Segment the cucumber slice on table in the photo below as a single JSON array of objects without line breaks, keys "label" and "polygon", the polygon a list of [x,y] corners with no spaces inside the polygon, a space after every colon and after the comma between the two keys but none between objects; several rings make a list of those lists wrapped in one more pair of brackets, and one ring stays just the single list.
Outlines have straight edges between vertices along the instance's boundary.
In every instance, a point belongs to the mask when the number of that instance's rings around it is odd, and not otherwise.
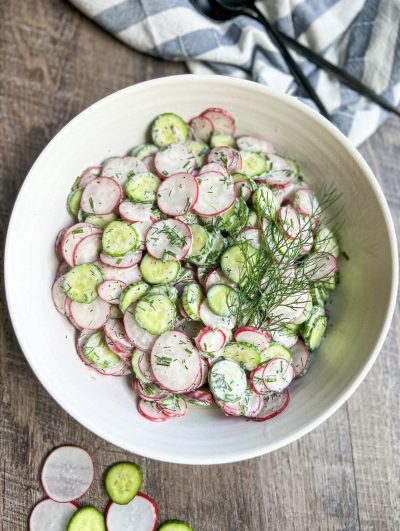
[{"label": "cucumber slice on table", "polygon": [[168,284],[174,281],[177,277],[180,271],[180,263],[175,261],[164,261],[154,258],[147,253],[143,258],[140,264],[140,271],[145,281],[151,284]]},{"label": "cucumber slice on table", "polygon": [[204,299],[204,295],[201,286],[195,283],[190,283],[185,285],[183,290],[182,297],[182,304],[183,308],[190,319],[197,321],[201,320],[199,313],[199,308],[201,303]]},{"label": "cucumber slice on table", "polygon": [[138,203],[147,203],[152,204],[156,202],[157,196],[157,191],[161,183],[160,179],[157,176],[150,172],[144,172],[131,175],[125,185],[125,190],[128,197],[131,201]]},{"label": "cucumber slice on table", "polygon": [[261,362],[261,355],[259,350],[253,345],[249,343],[241,342],[233,342],[225,345],[223,352],[223,356],[225,359],[234,360],[246,369],[250,371],[256,368]]},{"label": "cucumber slice on table", "polygon": [[207,292],[207,301],[210,308],[215,314],[226,317],[232,315],[237,307],[238,303],[238,295],[236,291],[231,287],[224,284],[216,284],[210,288]]},{"label": "cucumber slice on table", "polygon": [[140,245],[140,238],[138,233],[132,225],[123,221],[115,221],[108,224],[103,233],[102,240],[102,244],[104,252],[113,257],[122,256],[130,252],[136,251]]},{"label": "cucumber slice on table", "polygon": [[82,303],[89,303],[93,301],[97,298],[97,287],[104,279],[102,272],[97,266],[91,263],[86,263],[74,267],[66,274],[63,286],[65,293],[74,301]]},{"label": "cucumber slice on table", "polygon": [[151,136],[154,144],[159,147],[167,147],[172,144],[179,143],[185,143],[189,137],[189,126],[181,117],[173,113],[163,113],[156,118],[153,123],[151,129]]},{"label": "cucumber slice on table", "polygon": [[166,295],[158,294],[144,296],[137,304],[135,310],[135,319],[139,325],[151,334],[156,335],[160,335],[172,329],[176,318],[176,310],[175,305]]},{"label": "cucumber slice on table", "polygon": [[128,286],[123,290],[120,296],[119,301],[119,306],[120,310],[124,313],[131,304],[136,301],[140,299],[149,289],[149,285],[145,282],[139,281]]},{"label": "cucumber slice on table", "polygon": [[125,505],[131,501],[137,494],[141,486],[143,479],[142,469],[136,464],[129,462],[121,462],[110,467],[105,476],[104,482],[106,490],[111,500],[116,503],[121,505]]},{"label": "cucumber slice on table", "polygon": [[67,531],[106,531],[105,519],[102,513],[95,508],[90,506],[82,507],[76,511],[69,522],[67,527]]},{"label": "cucumber slice on table", "polygon": [[169,520],[171,521],[164,522],[158,529],[158,531],[194,531],[192,527],[188,524],[182,521],[178,520]]}]

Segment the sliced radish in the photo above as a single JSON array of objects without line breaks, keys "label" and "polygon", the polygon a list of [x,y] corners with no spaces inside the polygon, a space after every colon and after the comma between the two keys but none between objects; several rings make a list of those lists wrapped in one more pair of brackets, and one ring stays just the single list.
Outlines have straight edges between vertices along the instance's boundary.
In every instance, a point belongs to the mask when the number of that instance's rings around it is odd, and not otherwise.
[{"label": "sliced radish", "polygon": [[147,167],[145,163],[139,159],[135,157],[128,156],[126,157],[114,157],[108,160],[104,163],[101,175],[112,178],[116,181],[122,186],[125,184],[129,176],[138,173],[145,172],[147,171]]},{"label": "sliced radish", "polygon": [[212,394],[208,389],[204,388],[200,388],[186,393],[183,395],[190,400],[189,401],[191,400],[204,403],[204,404],[211,405],[215,404],[215,400]]},{"label": "sliced radish", "polygon": [[212,312],[208,305],[207,301],[205,299],[200,305],[199,313],[201,319],[205,325],[213,328],[220,327],[225,327],[229,329],[233,329],[236,324],[236,320],[234,316],[224,317],[218,315]]},{"label": "sliced radish", "polygon": [[153,221],[145,221],[137,222],[133,224],[140,238],[141,244],[139,249],[144,251],[145,247],[145,242],[148,231],[153,224],[155,220]]},{"label": "sliced radish", "polygon": [[179,261],[185,258],[188,254],[191,248],[192,242],[192,232],[189,225],[179,220],[173,219],[168,219],[154,223],[147,233],[146,240],[146,247],[149,254],[158,259],[163,259]]},{"label": "sliced radish", "polygon": [[31,513],[29,521],[29,531],[65,531],[72,516],[75,513],[79,506],[72,502],[60,503],[49,498],[41,501],[35,506]]},{"label": "sliced radish", "polygon": [[59,277],[64,275],[70,270],[70,266],[65,262],[61,262],[57,270],[56,274],[56,278],[60,278]]},{"label": "sliced radish", "polygon": [[223,348],[227,342],[227,338],[223,330],[218,328],[215,329],[208,326],[203,328],[198,335],[195,340],[197,348],[202,351],[205,352],[213,353]]},{"label": "sliced radish", "polygon": [[68,296],[65,300],[65,314],[68,319],[70,322],[74,327],[75,328],[80,331],[82,330],[82,327],[77,324],[74,320],[71,314],[71,305],[72,301]]},{"label": "sliced radish", "polygon": [[262,422],[273,418],[280,414],[287,407],[289,403],[290,397],[289,393],[287,389],[285,389],[282,394],[271,392],[268,395],[264,396],[264,403],[262,408],[260,412],[256,418],[254,418],[255,421]]},{"label": "sliced radish", "polygon": [[[156,403],[149,401],[145,399],[141,398],[138,402],[137,407],[138,411],[142,416],[148,420],[155,422],[163,422],[168,420],[172,417],[167,416],[164,412],[162,412],[156,407]],[[129,527],[125,528],[116,527],[116,530],[119,531],[122,529],[129,529]],[[108,527],[108,530],[111,531],[111,527]]]},{"label": "sliced radish", "polygon": [[113,179],[106,177],[98,177],[89,183],[85,188],[82,194],[81,201],[81,208],[84,212],[92,214],[109,214],[117,207],[121,200],[123,194],[121,186]]},{"label": "sliced radish", "polygon": [[66,235],[67,229],[64,228],[59,231],[56,238],[55,245],[55,251],[57,258],[61,261],[65,260],[64,259],[62,251],[62,243],[65,233]]},{"label": "sliced radish", "polygon": [[121,319],[110,318],[107,322],[104,327],[104,332],[107,337],[120,347],[120,349],[132,350],[133,344],[126,334],[123,322]]},{"label": "sliced radish", "polygon": [[110,501],[106,511],[106,523],[108,531],[155,531],[158,518],[158,508],[156,502],[145,494],[139,492],[127,505],[120,505]]},{"label": "sliced radish", "polygon": [[196,116],[189,121],[189,125],[193,136],[196,140],[199,140],[208,143],[212,134],[214,130],[212,122],[207,117],[203,116]]},{"label": "sliced radish", "polygon": [[247,203],[249,201],[252,195],[253,190],[252,189],[248,182],[244,181],[236,181],[234,184],[236,192],[237,197],[241,196]]},{"label": "sliced radish", "polygon": [[253,152],[258,153],[271,154],[275,153],[275,149],[273,145],[268,141],[262,138],[255,137],[251,136],[242,136],[236,139],[237,146],[240,150]]},{"label": "sliced radish", "polygon": [[175,321],[174,330],[181,332],[193,339],[197,336],[199,332],[203,325],[200,321],[196,321],[188,320],[185,318],[181,318],[177,317],[179,318]]},{"label": "sliced radish", "polygon": [[248,241],[255,249],[259,249],[261,244],[261,235],[259,229],[252,227],[244,227],[240,232],[238,236],[238,240],[241,241]]},{"label": "sliced radish", "polygon": [[231,179],[217,172],[209,172],[201,174],[197,177],[199,186],[199,193],[197,201],[193,209],[193,211],[201,216],[208,217],[223,213],[231,208],[236,198],[236,193],[234,185]]},{"label": "sliced radish", "polygon": [[109,303],[98,297],[92,303],[81,303],[74,301],[71,302],[70,309],[70,314],[77,325],[84,329],[92,330],[96,330],[103,327],[109,318],[111,309]]},{"label": "sliced radish", "polygon": [[262,409],[263,405],[263,399],[261,396],[250,389],[248,389],[240,398],[237,402],[224,402],[222,401],[219,403],[224,413],[230,416],[244,416],[250,418],[257,417]]},{"label": "sliced radish", "polygon": [[286,238],[293,240],[299,235],[300,231],[300,221],[299,216],[296,212],[292,206],[288,205],[279,209],[277,213],[277,219],[280,226]]},{"label": "sliced radish", "polygon": [[298,335],[288,329],[282,328],[274,328],[270,330],[270,334],[274,342],[280,343],[287,348],[291,349],[296,343],[298,339]]},{"label": "sliced radish", "polygon": [[156,383],[150,383],[142,384],[139,380],[135,380],[132,384],[132,388],[135,393],[141,398],[147,401],[154,402],[158,401],[163,398],[169,397],[169,392],[165,390],[160,388]]},{"label": "sliced radish", "polygon": [[269,393],[269,391],[265,384],[263,376],[266,365],[264,364],[259,366],[250,372],[249,379],[249,385],[253,391],[261,396]]},{"label": "sliced radish", "polygon": [[124,314],[123,321],[126,333],[131,342],[138,348],[145,351],[150,351],[152,348],[158,336],[153,335],[148,332],[139,326],[134,316],[134,311],[135,305],[131,305]]},{"label": "sliced radish", "polygon": [[156,220],[153,215],[152,212],[153,205],[150,204],[134,203],[128,200],[125,200],[120,203],[118,208],[119,210],[120,217],[124,220],[130,223],[143,222],[153,222]]},{"label": "sliced radish", "polygon": [[296,343],[291,350],[292,355],[292,359],[291,363],[293,367],[296,378],[304,373],[308,365],[310,358],[310,353],[301,339],[299,339]]},{"label": "sliced radish", "polygon": [[106,335],[105,336],[105,340],[109,349],[122,359],[128,362],[131,358],[132,350],[121,348],[120,344],[115,342]]},{"label": "sliced radish", "polygon": [[306,311],[310,298],[310,292],[302,292],[289,295],[281,301],[279,305],[271,309],[269,314],[275,323],[284,324],[289,323],[293,323],[300,320]]},{"label": "sliced radish", "polygon": [[214,133],[219,134],[224,134],[234,136],[235,132],[235,121],[232,115],[227,111],[221,108],[209,108],[202,112],[200,116],[208,118],[211,122],[213,126]]},{"label": "sliced radish", "polygon": [[199,172],[199,175],[210,172],[215,172],[220,173],[226,176],[228,176],[229,175],[227,170],[222,164],[218,163],[209,163],[202,166],[202,167]]},{"label": "sliced radish", "polygon": [[209,153],[207,158],[207,162],[211,164],[214,163],[220,164],[222,166],[230,173],[241,171],[240,170],[242,166],[242,161],[241,156],[239,152],[233,148],[222,146],[221,147],[213,148]]},{"label": "sliced radish", "polygon": [[156,378],[162,387],[172,392],[184,392],[190,389],[196,381],[198,374],[201,369],[200,357],[189,338],[185,334],[175,331],[166,332],[157,338],[152,349],[151,356],[151,363],[154,374]]},{"label": "sliced radish", "polygon": [[195,156],[189,148],[183,144],[172,144],[164,150],[157,153],[154,161],[157,173],[163,179],[172,175],[183,172],[191,172],[195,167]]},{"label": "sliced radish", "polygon": [[82,239],[90,235],[99,235],[103,232],[99,228],[93,225],[86,223],[78,223],[68,228],[64,233],[61,239],[61,250],[62,256],[65,261],[69,266],[74,267],[74,252],[77,245]]},{"label": "sliced radish", "polygon": [[235,341],[248,343],[254,346],[261,351],[265,350],[271,342],[271,336],[265,331],[256,328],[252,326],[245,326],[237,329],[234,333],[234,337]]},{"label": "sliced radish", "polygon": [[231,281],[231,280],[226,277],[220,269],[214,269],[210,271],[209,271],[206,276],[204,280],[204,286],[206,290],[210,289],[213,285],[220,284],[222,284],[227,285],[231,287],[235,287],[238,286]]},{"label": "sliced radish", "polygon": [[150,155],[142,159],[142,161],[146,166],[148,171],[154,174],[156,173],[155,161],[155,157],[154,155]]},{"label": "sliced radish", "polygon": [[139,264],[142,258],[143,254],[140,250],[136,252],[129,253],[121,257],[113,257],[104,253],[100,253],[100,259],[103,264],[113,267],[118,268],[122,268],[122,269],[131,267],[135,265]]},{"label": "sliced radish", "polygon": [[145,379],[153,383],[157,382],[157,380],[153,372],[151,365],[151,358],[150,353],[146,352],[142,352],[138,360],[138,366],[137,364],[138,369]]},{"label": "sliced radish", "polygon": [[[115,365],[111,367],[106,368],[102,368],[97,366],[88,359],[83,352],[83,348],[87,342],[94,333],[86,330],[81,333],[77,340],[76,348],[78,355],[85,365],[90,367],[100,374],[106,376],[114,376],[118,377],[127,375],[131,373],[131,369],[125,360],[121,359],[121,361]],[[121,354],[115,353],[119,356]],[[107,341],[107,336],[105,336],[105,337]]]},{"label": "sliced radish", "polygon": [[41,479],[43,487],[47,495],[53,500],[59,502],[70,502],[79,498],[88,490],[92,483],[94,476],[94,467],[93,462],[89,454],[84,450],[75,446],[61,446],[52,451],[44,463],[41,474]]},{"label": "sliced radish", "polygon": [[295,177],[293,171],[293,169],[286,160],[281,157],[277,155],[272,154],[268,154],[268,159],[267,163],[269,163],[270,169],[269,171],[256,179],[257,183],[261,178],[263,182],[265,182],[271,186],[279,188],[284,187],[292,183]]},{"label": "sliced radish", "polygon": [[263,377],[265,386],[269,391],[280,392],[287,388],[295,376],[293,367],[291,365],[286,359],[282,358],[274,358],[266,364],[263,374]]},{"label": "sliced radish", "polygon": [[179,216],[184,214],[190,210],[196,203],[199,191],[198,183],[195,177],[188,173],[177,173],[162,182],[157,191],[157,202],[160,210],[169,216]]},{"label": "sliced radish", "polygon": [[311,282],[318,282],[330,279],[335,275],[338,270],[339,266],[338,260],[332,255],[325,252],[315,253],[311,254],[304,260],[303,267],[304,274]]},{"label": "sliced radish", "polygon": [[119,304],[119,298],[126,285],[125,283],[119,280],[106,280],[98,286],[98,294],[100,298],[107,302],[111,304]]},{"label": "sliced radish", "polygon": [[90,182],[100,175],[101,173],[102,167],[100,166],[94,166],[86,168],[81,174],[78,182],[78,186],[80,187],[84,187]]},{"label": "sliced radish", "polygon": [[66,314],[65,307],[65,302],[67,297],[63,288],[63,284],[65,279],[65,275],[63,275],[57,278],[52,287],[52,296],[54,304],[56,308],[60,314],[64,315]]},{"label": "sliced radish", "polygon": [[85,237],[80,240],[75,247],[73,255],[74,266],[82,264],[96,261],[98,259],[101,249],[102,244],[101,233],[96,234],[92,234]]},{"label": "sliced radish", "polygon": [[293,197],[292,202],[294,208],[303,216],[309,216],[311,217],[319,215],[320,209],[318,201],[314,193],[309,189],[303,189],[296,191]]},{"label": "sliced radish", "polygon": [[[187,320],[190,320],[190,318],[186,312],[183,307],[182,302],[179,302],[178,307],[179,312],[182,317]],[[185,283],[186,285],[186,282]]]},{"label": "sliced radish", "polygon": [[122,268],[109,266],[101,262],[94,262],[101,270],[106,281],[107,280],[119,280],[123,282],[127,285],[142,280],[142,277],[138,265],[131,266]]},{"label": "sliced radish", "polygon": [[156,407],[163,413],[168,416],[173,418],[180,417],[184,416],[187,412],[188,405],[185,399],[181,396],[175,395],[176,396],[171,396],[161,400],[156,403]]}]

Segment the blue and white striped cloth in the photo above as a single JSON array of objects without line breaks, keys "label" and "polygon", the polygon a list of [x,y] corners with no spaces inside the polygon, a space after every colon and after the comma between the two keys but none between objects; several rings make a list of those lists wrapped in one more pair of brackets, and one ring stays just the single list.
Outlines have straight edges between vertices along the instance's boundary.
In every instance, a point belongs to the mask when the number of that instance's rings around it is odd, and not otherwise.
[{"label": "blue and white striped cloth", "polygon": [[[250,79],[296,96],[313,105],[298,88],[289,72],[285,63],[261,25],[247,16],[238,16],[228,22],[220,23],[212,21],[196,11],[189,0],[69,0],[78,8],[100,25],[132,48],[167,60],[185,61],[192,73],[216,73]],[[278,28],[342,67],[393,103],[398,104],[400,100],[400,5],[399,0],[264,0],[256,4]],[[331,114],[335,124],[356,146],[368,138],[386,118],[386,112],[299,56],[295,56]]]}]

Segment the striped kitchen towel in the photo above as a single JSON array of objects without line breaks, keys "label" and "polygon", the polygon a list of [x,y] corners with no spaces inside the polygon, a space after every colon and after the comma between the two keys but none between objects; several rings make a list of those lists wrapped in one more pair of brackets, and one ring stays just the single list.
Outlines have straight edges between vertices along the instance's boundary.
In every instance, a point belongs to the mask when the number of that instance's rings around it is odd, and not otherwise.
[{"label": "striped kitchen towel", "polygon": [[[189,0],[69,0],[97,23],[128,45],[143,52],[169,60],[186,62],[191,72],[223,74],[253,80],[296,96],[311,105],[294,81],[284,61],[272,43],[261,24],[246,16],[238,16],[227,22],[217,23],[198,13]],[[323,55],[327,59],[339,65],[393,103],[398,104],[400,100],[400,40],[399,36],[400,0],[264,0],[256,4],[278,28]],[[356,146],[368,138],[387,117],[387,113],[380,108],[301,57],[296,58],[328,109],[335,124]]]}]

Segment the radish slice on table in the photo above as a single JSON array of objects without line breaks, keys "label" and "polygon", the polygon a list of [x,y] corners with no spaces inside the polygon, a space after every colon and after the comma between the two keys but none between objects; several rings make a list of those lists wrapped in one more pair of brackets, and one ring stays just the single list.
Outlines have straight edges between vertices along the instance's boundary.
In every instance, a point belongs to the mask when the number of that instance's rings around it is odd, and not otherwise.
[{"label": "radish slice on table", "polygon": [[201,216],[208,217],[223,213],[228,210],[233,204],[236,198],[236,193],[234,185],[231,179],[215,171],[201,174],[197,177],[199,188],[199,193],[197,201],[193,209],[193,211]]},{"label": "radish slice on table", "polygon": [[135,304],[132,304],[127,310],[124,314],[123,321],[126,333],[131,342],[138,348],[145,351],[150,351],[152,348],[158,336],[151,334],[142,328],[137,322],[134,316],[135,310]]},{"label": "radish slice on table", "polygon": [[109,214],[117,207],[121,200],[123,194],[121,186],[115,181],[107,177],[98,177],[89,183],[84,189],[81,199],[81,208],[84,212],[92,214]]},{"label": "radish slice on table", "polygon": [[214,133],[219,134],[224,134],[234,136],[235,132],[235,121],[232,115],[227,111],[221,108],[209,108],[202,112],[200,116],[208,118],[211,122],[213,126]]},{"label": "radish slice on table", "polygon": [[100,166],[92,166],[94,167],[89,167],[85,169],[82,173],[78,182],[78,186],[83,188],[84,187],[90,182],[100,175],[101,173],[102,167]]},{"label": "radish slice on table", "polygon": [[29,531],[65,531],[72,516],[78,508],[78,505],[72,502],[60,503],[49,498],[41,501],[35,506],[31,513],[29,520]]},{"label": "radish slice on table", "polygon": [[197,200],[199,189],[197,181],[195,177],[188,173],[177,173],[162,182],[157,191],[157,201],[159,209],[169,216],[179,216],[184,214],[194,206]]},{"label": "radish slice on table", "polygon": [[124,220],[131,223],[142,222],[152,222],[156,221],[156,220],[152,213],[153,205],[150,204],[134,203],[128,200],[125,200],[120,203],[118,208],[120,216]]},{"label": "radish slice on table", "polygon": [[252,371],[249,376],[249,384],[252,390],[256,393],[262,396],[267,394],[270,392],[266,386],[263,378],[264,370],[266,365],[264,364],[259,366]]},{"label": "radish slice on table", "polygon": [[198,405],[212,405],[216,403],[214,398],[212,394],[208,389],[204,388],[200,388],[186,393],[183,395],[188,399],[189,403],[194,403]]},{"label": "radish slice on table", "polygon": [[97,235],[101,235],[102,231],[96,226],[86,223],[78,223],[68,228],[64,233],[62,237],[60,242],[61,252],[62,256],[66,263],[72,267],[74,266],[74,252],[77,245],[82,239],[90,235],[96,234]]},{"label": "radish slice on table", "polygon": [[102,242],[101,239],[101,233],[97,234],[92,234],[83,238],[79,241],[75,247],[73,256],[74,266],[82,264],[96,261],[98,259],[101,249]]},{"label": "radish slice on table", "polygon": [[105,280],[119,280],[123,282],[127,285],[142,280],[142,277],[138,265],[127,267],[122,268],[109,266],[101,262],[94,262],[101,270],[103,274]]},{"label": "radish slice on table", "polygon": [[208,352],[212,353],[216,352],[224,347],[227,340],[227,337],[222,329],[216,329],[209,327],[204,327],[199,333],[195,340],[198,349],[204,352]]},{"label": "radish slice on table", "polygon": [[257,153],[272,154],[275,152],[275,148],[271,143],[264,139],[256,137],[248,136],[242,136],[236,139],[237,146],[240,150],[253,152]]},{"label": "radish slice on table", "polygon": [[277,214],[277,219],[280,226],[286,238],[293,240],[299,235],[300,231],[300,220],[298,215],[294,208],[289,205],[280,208]]},{"label": "radish slice on table", "polygon": [[63,446],[53,450],[47,458],[42,468],[41,479],[43,487],[47,495],[53,500],[59,502],[69,502],[77,499],[87,492],[93,481],[94,475],[94,468],[92,459],[86,451],[76,446]]},{"label": "radish slice on table", "polygon": [[274,358],[267,363],[266,362],[265,368],[263,373],[263,377],[265,386],[269,391],[280,392],[287,388],[295,376],[293,368],[287,360],[283,358]]},{"label": "radish slice on table", "polygon": [[323,252],[319,253],[315,253],[311,254],[304,260],[303,267],[303,271],[305,276],[311,281],[316,282],[328,280],[334,276],[338,270],[338,262],[336,258],[332,255],[328,253]]},{"label": "radish slice on table", "polygon": [[106,523],[108,531],[154,531],[156,527],[158,518],[158,508],[156,502],[146,495],[139,492],[127,505],[120,505],[110,501],[106,511]]},{"label": "radish slice on table", "polygon": [[104,327],[104,331],[105,335],[109,337],[113,342],[120,346],[121,349],[132,349],[133,345],[128,337],[125,332],[125,328],[121,319],[114,319],[110,318],[107,322]]},{"label": "radish slice on table", "polygon": [[256,347],[261,352],[267,348],[271,342],[271,336],[265,331],[258,329],[253,326],[245,326],[237,329],[234,333],[234,337],[235,341],[248,343]]},{"label": "radish slice on table", "polygon": [[111,304],[119,304],[119,298],[126,285],[125,283],[119,280],[108,280],[101,283],[98,287],[98,294],[100,298],[107,302]]},{"label": "radish slice on table", "polygon": [[194,138],[201,141],[208,143],[212,134],[214,129],[211,121],[205,116],[198,116],[193,118],[189,121],[189,125]]},{"label": "radish slice on table", "polygon": [[163,179],[172,175],[183,172],[191,172],[195,167],[195,157],[191,150],[186,146],[182,144],[172,144],[163,151],[158,152],[155,156],[155,160],[154,160],[157,173]]},{"label": "radish slice on table", "polygon": [[112,257],[104,253],[100,253],[100,261],[104,264],[113,267],[125,269],[136,265],[141,261],[143,254],[140,250],[136,252],[132,252],[120,257]]},{"label": "radish slice on table", "polygon": [[152,402],[156,402],[162,399],[167,397],[170,393],[166,390],[162,389],[155,383],[147,383],[145,384],[136,379],[132,384],[132,389],[138,396],[144,400]]},{"label": "radish slice on table", "polygon": [[199,172],[199,175],[210,172],[215,172],[220,173],[226,176],[229,176],[227,169],[221,164],[219,163],[210,163],[203,165]]},{"label": "radish slice on table", "polygon": [[195,382],[201,369],[200,357],[189,338],[185,334],[175,331],[170,331],[158,336],[152,349],[151,356],[151,363],[154,375],[162,387],[172,392],[184,392],[190,389]]},{"label": "radish slice on table", "polygon": [[292,347],[291,351],[292,355],[292,359],[291,363],[293,367],[296,378],[300,376],[305,373],[310,359],[310,353],[301,339],[299,339],[296,344]]},{"label": "radish slice on table", "polygon": [[192,232],[189,225],[179,220],[173,219],[168,219],[154,223],[147,233],[146,240],[146,247],[149,254],[158,259],[163,259],[179,261],[185,258],[188,254],[191,248],[192,242]]},{"label": "radish slice on table", "polygon": [[236,320],[234,316],[224,317],[218,315],[212,312],[206,300],[204,300],[200,305],[199,314],[201,319],[205,325],[213,328],[218,327],[225,327],[229,329],[233,329],[236,324]]},{"label": "radish slice on table", "polygon": [[52,296],[54,304],[56,308],[60,314],[64,315],[66,314],[65,307],[65,302],[67,297],[63,288],[63,284],[65,279],[65,275],[61,275],[63,276],[58,277],[54,283],[52,289]]},{"label": "radish slice on table", "polygon": [[109,318],[111,309],[109,303],[98,297],[92,303],[81,303],[74,301],[71,302],[70,309],[70,313],[73,319],[81,328],[91,330],[96,330],[104,326]]},{"label": "radish slice on table", "polygon": [[146,164],[138,158],[134,157],[126,156],[128,157],[114,157],[106,161],[103,166],[102,172],[102,176],[110,177],[116,181],[122,186],[125,184],[129,176],[136,173],[146,172],[147,168]]},{"label": "radish slice on table", "polygon": [[264,403],[262,408],[260,412],[257,417],[252,420],[260,422],[268,420],[278,415],[288,406],[290,398],[289,392],[286,388],[281,394],[272,392],[268,393],[264,398]]},{"label": "radish slice on table", "polygon": [[[142,398],[138,402],[137,407],[138,411],[142,416],[148,420],[155,422],[164,422],[171,419],[172,417],[165,415],[165,413],[161,411],[157,408],[156,403]],[[121,528],[115,528],[119,531]]]},{"label": "radish slice on table", "polygon": [[241,241],[248,241],[255,249],[259,249],[261,244],[261,235],[259,229],[252,227],[244,227],[240,232],[238,236],[238,240]]}]

